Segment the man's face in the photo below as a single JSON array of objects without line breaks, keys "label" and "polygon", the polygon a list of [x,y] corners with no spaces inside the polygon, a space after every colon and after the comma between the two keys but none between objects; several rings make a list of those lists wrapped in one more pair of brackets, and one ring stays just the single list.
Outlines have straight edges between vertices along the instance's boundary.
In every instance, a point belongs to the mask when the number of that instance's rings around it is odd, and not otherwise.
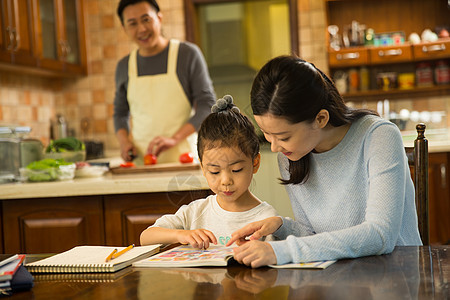
[{"label": "man's face", "polygon": [[141,55],[152,55],[158,52],[161,35],[161,23],[162,15],[156,11],[156,9],[147,2],[143,1],[126,7],[123,11],[122,15],[123,17],[123,26],[126,33],[132,41],[133,41],[138,45]]}]

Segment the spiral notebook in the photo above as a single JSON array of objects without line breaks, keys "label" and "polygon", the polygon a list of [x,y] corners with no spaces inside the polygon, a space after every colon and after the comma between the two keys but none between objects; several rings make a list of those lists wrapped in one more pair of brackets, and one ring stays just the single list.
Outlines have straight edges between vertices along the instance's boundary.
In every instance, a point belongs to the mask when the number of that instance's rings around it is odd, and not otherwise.
[{"label": "spiral notebook", "polygon": [[35,262],[25,264],[25,266],[31,273],[102,273],[115,272],[129,266],[134,262],[148,257],[158,252],[161,245],[157,244],[158,245],[140,246],[135,247],[118,257],[107,262],[105,260],[114,249],[121,251],[127,247],[93,246],[78,246],[69,250]]},{"label": "spiral notebook", "polygon": [[33,273],[34,281],[37,282],[88,282],[92,283],[99,282],[114,282],[120,279],[129,274],[133,272],[132,268],[124,268],[116,272],[100,273]]}]

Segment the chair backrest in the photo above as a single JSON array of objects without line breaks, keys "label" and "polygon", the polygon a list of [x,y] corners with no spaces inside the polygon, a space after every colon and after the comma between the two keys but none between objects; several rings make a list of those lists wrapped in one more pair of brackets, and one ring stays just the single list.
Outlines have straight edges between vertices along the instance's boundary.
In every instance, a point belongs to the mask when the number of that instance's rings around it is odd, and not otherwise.
[{"label": "chair backrest", "polygon": [[415,198],[418,217],[418,222],[419,230],[423,244],[425,245],[429,245],[429,222],[428,199],[428,188],[429,184],[428,179],[428,141],[425,137],[424,134],[426,126],[422,123],[418,123],[416,128],[418,135],[414,143],[414,147],[404,147],[408,158],[408,162],[413,171],[414,176],[413,177],[415,189]]}]

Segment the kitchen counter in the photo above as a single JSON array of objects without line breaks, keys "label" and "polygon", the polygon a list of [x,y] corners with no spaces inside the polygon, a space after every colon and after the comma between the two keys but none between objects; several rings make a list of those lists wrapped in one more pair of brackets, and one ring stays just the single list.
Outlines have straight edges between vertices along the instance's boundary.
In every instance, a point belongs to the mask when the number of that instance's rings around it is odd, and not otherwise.
[{"label": "kitchen counter", "polygon": [[48,197],[59,197],[74,196],[142,193],[167,192],[195,190],[208,190],[209,188],[201,170],[192,170],[188,171],[161,172],[119,175],[108,173],[101,177],[93,178],[76,178],[72,180],[63,181],[45,182],[8,183],[0,185],[0,200]]},{"label": "kitchen counter", "polygon": [[162,215],[175,213],[180,207],[198,199],[206,198],[211,192],[201,171],[185,169],[181,171],[166,171],[126,174],[106,173],[103,177],[91,178],[76,178],[68,181],[10,183],[0,185],[0,222],[2,229],[0,233],[0,253],[40,253],[61,252],[79,245],[99,245],[126,246],[132,244],[140,244],[140,235],[143,230],[154,223]]},{"label": "kitchen counter", "polygon": [[[428,153],[450,152],[450,139],[449,130],[446,128],[442,129],[429,129],[425,131],[425,137],[428,141]],[[402,131],[403,142],[405,147],[414,147],[414,141],[417,137],[417,131]]]}]

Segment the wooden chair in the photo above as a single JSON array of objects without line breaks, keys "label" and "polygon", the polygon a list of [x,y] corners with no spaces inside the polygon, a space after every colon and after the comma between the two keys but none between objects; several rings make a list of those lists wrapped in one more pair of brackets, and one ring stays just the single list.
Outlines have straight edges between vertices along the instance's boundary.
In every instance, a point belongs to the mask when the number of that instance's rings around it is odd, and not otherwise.
[{"label": "wooden chair", "polygon": [[408,162],[413,172],[413,177],[415,189],[415,198],[418,217],[418,225],[421,238],[424,245],[429,245],[429,221],[428,198],[428,188],[429,184],[428,179],[428,141],[425,137],[424,134],[426,126],[422,123],[418,123],[416,128],[418,135],[414,143],[414,147],[404,147],[408,158]]}]

